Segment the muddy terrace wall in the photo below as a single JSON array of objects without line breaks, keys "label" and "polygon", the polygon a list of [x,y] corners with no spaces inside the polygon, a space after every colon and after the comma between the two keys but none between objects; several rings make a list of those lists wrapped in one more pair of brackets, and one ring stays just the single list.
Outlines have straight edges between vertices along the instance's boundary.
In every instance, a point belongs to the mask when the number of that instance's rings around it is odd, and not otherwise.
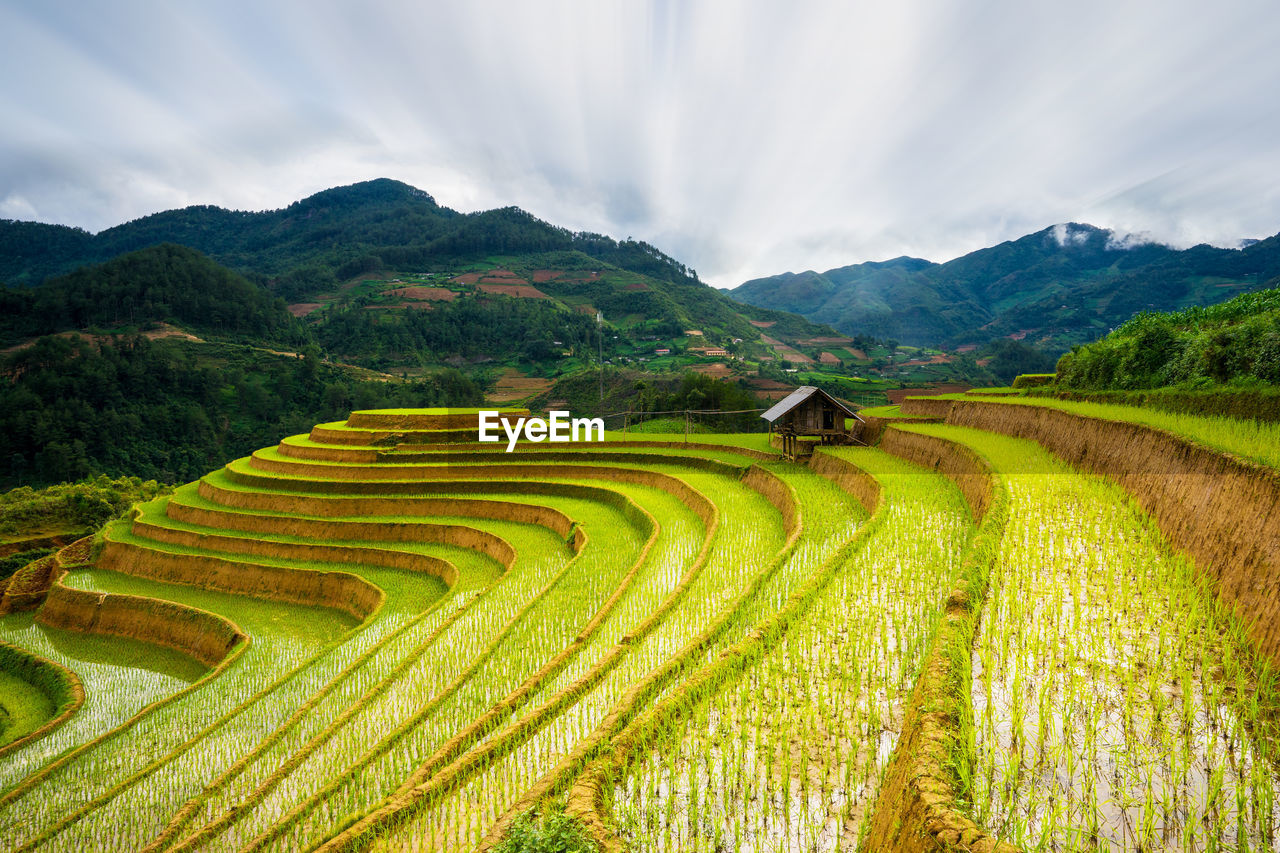
[{"label": "muddy terrace wall", "polygon": [[175,502],[171,498],[166,505],[166,516],[177,521],[207,527],[257,533],[282,533],[325,540],[355,540],[440,544],[466,548],[484,554],[510,569],[516,552],[506,541],[491,533],[466,526],[425,522],[326,521],[313,519],[250,514],[203,508]]},{"label": "muddy terrace wall", "polygon": [[824,449],[818,449],[811,458],[808,466],[816,473],[832,481],[838,486],[855,497],[862,505],[869,515],[875,512],[880,500],[880,485],[870,474]]},{"label": "muddy terrace wall", "polygon": [[286,542],[197,532],[152,524],[141,520],[135,520],[132,524],[133,534],[149,540],[203,550],[271,558],[336,563],[353,563],[427,574],[440,578],[449,586],[456,582],[457,569],[446,561],[434,556],[396,550],[373,547]]},{"label": "muddy terrace wall", "polygon": [[950,415],[952,406],[955,401],[933,397],[908,397],[900,404],[900,409],[903,415],[936,418],[944,420]]},{"label": "muddy terrace wall", "polygon": [[886,429],[895,424],[910,423],[931,423],[942,422],[941,418],[924,417],[898,418],[881,417],[862,415],[863,423],[857,432],[855,437],[864,444],[868,446],[874,446],[880,441]]},{"label": "muddy terrace wall", "polygon": [[[549,482],[541,479],[519,480],[491,479],[500,472],[503,476],[556,477],[581,480],[596,479],[650,486],[669,492],[682,500],[706,523],[715,515],[714,507],[708,499],[677,477],[652,471],[604,466],[534,466],[512,465],[499,468],[491,466],[440,468],[440,472],[451,476],[472,475],[478,479],[417,481],[395,480],[301,480],[228,468],[225,474],[234,482],[269,491],[284,488],[305,489],[320,494],[419,495],[428,490],[466,494],[502,494],[513,493],[576,497],[597,501],[624,498],[609,489],[570,482]],[[724,466],[736,476],[743,469]],[[271,495],[280,499],[297,499],[292,495]],[[419,498],[425,500],[455,500],[445,499]]]},{"label": "muddy terrace wall", "polygon": [[[458,454],[460,460],[487,463],[473,465],[449,463],[445,454],[405,454],[379,461],[400,464],[342,465],[269,458],[256,453],[251,456],[249,464],[258,470],[309,477],[379,479],[407,479],[426,480],[460,478],[488,479],[497,476],[580,479],[593,478],[591,470],[622,463],[642,465],[669,464],[737,477],[746,465],[735,465],[708,458],[683,456],[679,455],[610,453],[589,451],[546,451],[541,452],[502,454],[482,453],[469,460],[466,454]],[[536,463],[540,461],[583,463],[575,467]]]},{"label": "muddy terrace wall", "polygon": [[[532,504],[521,504],[510,501],[456,498],[401,497],[395,498],[360,498],[322,497],[226,489],[202,480],[198,486],[198,495],[227,507],[325,517],[370,515],[375,516],[455,516],[480,519],[502,520],[538,525],[552,530],[562,537],[568,537],[575,524],[567,515],[553,508]],[[515,489],[525,484],[508,484],[508,489]]]},{"label": "muddy terrace wall", "polygon": [[[479,412],[450,412],[443,410],[428,413],[422,412],[386,410],[353,411],[345,424],[351,429],[405,430],[478,429]],[[516,417],[528,417],[529,409],[495,409],[501,416]]]},{"label": "muddy terrace wall", "polygon": [[32,562],[17,571],[9,579],[0,600],[0,615],[10,612],[16,612],[36,609],[44,599],[50,586],[62,569],[83,565],[90,561],[95,536],[85,536],[63,547],[56,553]]},{"label": "muddy terrace wall", "polygon": [[1003,535],[1008,509],[1007,494],[983,459],[970,449],[941,438],[888,429],[880,447],[911,462],[936,470],[955,480],[980,527],[964,553],[958,581],[949,594],[939,626],[908,704],[903,726],[872,813],[863,850],[874,853],[1018,853],[1018,849],[989,835],[974,822],[959,799],[954,763],[971,759],[961,734],[963,721],[971,717],[971,654],[979,614],[985,600],[988,580]]},{"label": "muddy terrace wall", "polygon": [[429,430],[416,432],[399,430],[366,430],[336,429],[323,426],[315,426],[309,434],[311,441],[324,444],[364,446],[377,445],[381,446],[402,444],[449,444],[475,442],[477,435],[477,428],[448,430]]},{"label": "muddy terrace wall", "polygon": [[1154,518],[1164,535],[1214,580],[1219,598],[1235,609],[1262,654],[1280,664],[1280,472],[1210,450],[1163,431],[1139,425],[1082,416],[1039,406],[963,400],[928,402],[948,405],[947,423],[1034,440],[1075,467],[1115,479]]},{"label": "muddy terrace wall", "polygon": [[778,511],[782,517],[785,536],[790,538],[798,531],[801,522],[798,503],[791,487],[770,471],[753,465],[741,481],[749,488],[765,497]]},{"label": "muddy terrace wall", "polygon": [[[579,449],[551,450],[532,450],[529,442],[521,442],[515,451],[507,454],[505,441],[500,445],[480,445],[475,442],[447,444],[399,444],[392,448],[383,448],[347,443],[338,447],[321,444],[301,444],[285,439],[276,448],[281,455],[298,459],[355,463],[442,462],[441,455],[464,461],[528,461],[532,459],[549,459],[555,461],[570,459],[607,459],[633,462],[640,458],[636,453],[625,453],[625,448],[646,448],[663,449],[676,453],[689,449],[716,452],[758,461],[774,461],[780,458],[778,454],[752,449],[696,442],[614,441],[580,445]],[[670,455],[655,455],[659,459],[669,459]]]},{"label": "muddy terrace wall", "polygon": [[207,589],[304,605],[327,607],[347,614],[361,621],[380,608],[385,594],[376,586],[355,575],[340,571],[324,572],[305,569],[277,567],[200,555],[171,553],[108,540],[97,563],[101,568],[172,583],[179,583]]},{"label": "muddy terrace wall", "polygon": [[8,579],[0,600],[0,615],[12,612],[20,612],[35,609],[44,598],[58,565],[54,555],[49,555],[35,561],[20,569]]},{"label": "muddy terrace wall", "polygon": [[236,645],[246,639],[242,631],[230,621],[211,613],[171,602],[129,595],[100,593],[68,588],[56,582],[35,619],[42,625],[86,633],[125,637],[170,648],[194,658],[209,667],[214,667],[225,658]]},{"label": "muddy terrace wall", "polygon": [[880,446],[882,450],[925,468],[937,471],[956,482],[975,520],[979,521],[985,516],[991,499],[992,489],[991,473],[987,465],[974,451],[949,441],[931,436],[890,428],[884,434]]},{"label": "muddy terrace wall", "polygon": [[82,706],[85,696],[82,683],[73,671],[55,662],[0,641],[0,669],[13,674],[37,688],[48,697],[55,709],[53,717],[31,732],[0,747],[0,759],[45,735],[71,717]]}]

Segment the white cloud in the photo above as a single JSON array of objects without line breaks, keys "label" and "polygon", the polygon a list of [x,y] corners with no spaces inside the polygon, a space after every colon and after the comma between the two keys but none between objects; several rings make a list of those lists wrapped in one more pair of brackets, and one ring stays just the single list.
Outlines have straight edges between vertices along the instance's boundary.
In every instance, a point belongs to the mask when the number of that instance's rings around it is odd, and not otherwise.
[{"label": "white cloud", "polygon": [[1073,228],[1069,223],[1060,223],[1053,226],[1051,231],[1052,235],[1059,246],[1065,248],[1072,245],[1079,246],[1088,242],[1089,236],[1089,230]]},{"label": "white cloud", "polygon": [[1280,55],[1269,43],[1280,9],[1267,0],[1108,3],[1085,0],[1064,16],[1059,7],[1013,2],[808,3],[790,7],[760,0],[479,2],[446,4],[309,2],[168,4],[133,0],[102,6],[54,0],[26,8],[0,5],[0,74],[13,83],[0,90],[0,194],[6,211],[98,229],[159,209],[196,202],[248,209],[277,207],[328,186],[381,176],[406,180],[463,211],[515,203],[556,224],[651,240],[722,286],[786,269],[823,268],[908,254],[941,260],[1060,222],[1080,221],[1172,244],[1221,243],[1280,231],[1280,108],[1270,93],[1280,90]]}]

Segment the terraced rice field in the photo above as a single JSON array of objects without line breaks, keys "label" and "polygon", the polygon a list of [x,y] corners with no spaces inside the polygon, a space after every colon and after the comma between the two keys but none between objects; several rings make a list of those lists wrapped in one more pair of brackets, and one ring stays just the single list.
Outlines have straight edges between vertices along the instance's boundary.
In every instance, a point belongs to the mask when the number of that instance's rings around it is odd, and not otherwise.
[{"label": "terraced rice field", "polygon": [[529,814],[568,814],[590,844],[639,850],[776,851],[991,849],[996,839],[1030,850],[1273,849],[1280,834],[1276,678],[1245,624],[1119,487],[1073,469],[1029,442],[948,426],[890,428],[883,448],[820,448],[808,465],[782,461],[756,436],[570,444],[477,445],[475,411],[365,411],[256,452],[146,505],[11,585],[0,637],[0,848],[7,850],[504,850],[529,833]]}]

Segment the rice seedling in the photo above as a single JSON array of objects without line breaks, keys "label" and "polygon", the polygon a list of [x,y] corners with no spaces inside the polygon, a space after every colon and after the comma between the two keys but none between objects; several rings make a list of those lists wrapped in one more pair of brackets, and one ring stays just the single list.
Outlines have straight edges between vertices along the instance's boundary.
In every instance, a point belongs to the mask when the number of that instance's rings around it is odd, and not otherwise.
[{"label": "rice seedling", "polygon": [[[1274,468],[1280,468],[1280,423],[1216,416],[1184,414],[1133,406],[1039,397],[984,397],[983,402],[1005,405],[1041,406],[1084,416],[1144,425],[1169,432],[1210,448]],[[963,395],[944,395],[939,399],[964,399]]]},{"label": "rice seedling", "polygon": [[[509,454],[463,443],[467,413],[371,412],[282,441],[145,506],[106,532],[113,557],[63,579],[68,588],[178,603],[227,616],[251,638],[215,671],[153,645],[37,627],[28,613],[0,616],[0,638],[74,668],[88,688],[84,707],[65,724],[0,761],[0,825],[6,849],[289,850],[367,845],[439,850],[489,849],[510,832],[537,832],[528,812],[599,818],[634,850],[834,850],[874,844],[867,826],[904,725],[907,701],[933,645],[964,554],[992,540],[986,522],[978,535],[953,481],[872,450],[831,450],[876,478],[882,503],[870,519],[859,500],[812,470],[769,457],[767,436],[699,436],[691,443],[619,434],[612,443],[550,448],[522,442]],[[1024,445],[985,434],[923,427],[972,446],[996,464],[1010,497],[988,604],[972,655],[971,707],[959,712],[956,782],[979,823],[1028,849],[1272,849],[1280,826],[1276,792],[1277,676],[1253,653],[1248,636],[1117,489],[1064,468]]]},{"label": "rice seedling", "polygon": [[[736,850],[831,850],[854,846],[900,726],[903,700],[914,683],[942,598],[949,589],[960,547],[972,526],[957,490],[946,480],[873,451],[840,451],[841,455],[876,474],[883,486],[882,520],[869,539],[840,568],[809,609],[771,650],[727,687],[702,701],[686,724],[662,735],[661,746],[614,788],[613,817],[633,850],[716,850],[729,837]],[[816,530],[829,529],[833,519],[821,518]],[[812,507],[839,505],[829,500],[814,500]],[[700,800],[700,791],[716,795]]]},{"label": "rice seedling", "polygon": [[1279,783],[1274,774],[1276,696],[1268,668],[1251,653],[1242,629],[1199,582],[1189,561],[1173,552],[1152,524],[1116,486],[1070,469],[1030,443],[949,427],[912,427],[969,444],[993,462],[1009,486],[1011,510],[974,654],[973,702],[977,767],[971,793],[977,820],[1000,836],[1032,850],[1068,844],[1091,850],[1170,849],[1255,850],[1272,844],[1280,817],[1271,807]]}]

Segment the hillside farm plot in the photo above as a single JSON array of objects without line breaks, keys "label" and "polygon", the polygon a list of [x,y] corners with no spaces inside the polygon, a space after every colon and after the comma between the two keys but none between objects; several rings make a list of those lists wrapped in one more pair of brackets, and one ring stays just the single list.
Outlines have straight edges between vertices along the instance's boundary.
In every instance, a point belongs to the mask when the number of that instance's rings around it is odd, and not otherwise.
[{"label": "hillside farm plot", "polygon": [[[1027,442],[946,426],[889,428],[885,449],[820,448],[808,466],[781,461],[763,435],[674,437],[611,432],[604,443],[483,445],[475,441],[478,410],[365,410],[282,441],[135,508],[73,551],[22,575],[22,611],[0,615],[6,717],[27,734],[0,753],[0,829],[6,850],[496,850],[535,813],[565,814],[595,842],[640,850],[914,850],[911,759],[941,653],[959,635],[964,689],[947,693],[957,753],[939,769],[957,796],[929,795],[952,815],[922,827],[955,825],[1032,850],[1268,849],[1277,846],[1277,687],[1245,631],[1117,487],[1073,470]],[[42,688],[59,665],[80,679],[82,706]],[[962,605],[982,614],[970,643],[952,622]],[[931,441],[939,456],[914,451],[908,437]]]},{"label": "hillside farm plot", "polygon": [[[942,593],[950,587],[958,554],[972,525],[958,491],[940,475],[928,473],[869,449],[840,455],[881,478],[883,504],[879,523],[850,553],[838,553],[836,571],[780,643],[761,653],[738,679],[698,704],[682,723],[663,733],[668,743],[640,758],[634,771],[612,793],[614,817],[634,849],[833,850],[855,847],[899,729],[904,704],[930,641]],[[753,610],[758,619],[778,608],[779,601],[766,595]],[[838,502],[817,500],[810,506],[849,511]]]},{"label": "hillside farm plot", "polygon": [[1118,487],[1070,469],[1032,443],[954,427],[919,426],[908,429],[960,441],[986,456],[1009,486],[1010,511],[973,654],[974,760],[971,783],[975,818],[999,837],[1030,848],[1106,850],[1205,849],[1272,849],[1280,829],[1280,782],[1277,778],[1277,687],[1273,672],[1249,649],[1243,626],[1206,594],[1188,561],[1175,553]]}]

